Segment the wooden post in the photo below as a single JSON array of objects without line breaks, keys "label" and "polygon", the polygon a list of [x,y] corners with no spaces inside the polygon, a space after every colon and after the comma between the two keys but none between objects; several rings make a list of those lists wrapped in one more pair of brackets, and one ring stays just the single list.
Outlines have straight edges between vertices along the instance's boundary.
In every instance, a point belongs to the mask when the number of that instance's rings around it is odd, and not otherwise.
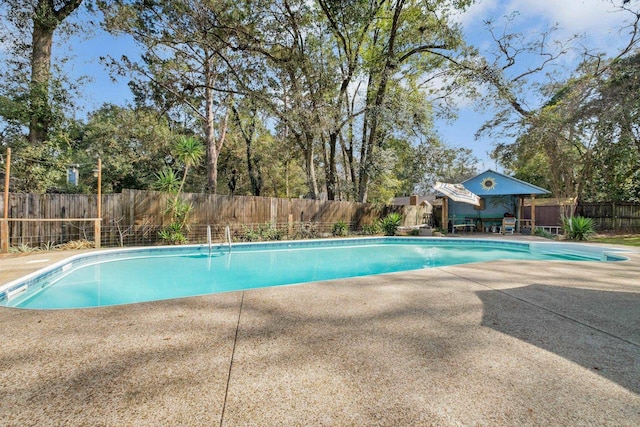
[{"label": "wooden post", "polygon": [[531,226],[532,234],[535,234],[535,194],[532,194],[531,197]]},{"label": "wooden post", "polygon": [[0,220],[0,241],[1,239],[0,246],[1,246],[0,251],[2,253],[8,253],[9,243],[9,233],[8,220],[4,218]]},{"label": "wooden post", "polygon": [[100,158],[98,158],[97,171],[97,215],[96,219],[94,223],[94,232],[95,248],[98,249],[101,247],[101,223],[102,217],[101,212],[102,208],[101,203],[101,172],[102,166]]},{"label": "wooden post", "polygon": [[5,172],[4,195],[3,219],[0,226],[0,253],[8,253],[9,249],[9,229],[8,224],[9,202],[9,190],[10,176],[11,154],[11,148],[8,147],[6,153],[7,158],[6,161]]},{"label": "wooden post", "polygon": [[524,197],[522,196],[518,196],[518,203],[516,209],[516,218],[517,218],[515,230],[521,232],[522,230],[522,222],[524,214],[523,210],[524,204]]},{"label": "wooden post", "polygon": [[448,230],[448,199],[445,195],[442,200],[442,223],[441,225],[443,230]]}]

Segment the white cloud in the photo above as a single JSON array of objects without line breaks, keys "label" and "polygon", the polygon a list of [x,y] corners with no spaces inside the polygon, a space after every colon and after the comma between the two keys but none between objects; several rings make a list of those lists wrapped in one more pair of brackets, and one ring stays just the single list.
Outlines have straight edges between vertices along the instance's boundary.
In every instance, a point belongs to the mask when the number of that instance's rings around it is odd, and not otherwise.
[{"label": "white cloud", "polygon": [[552,0],[511,0],[510,7],[521,12],[525,16],[530,14],[545,20],[551,23],[558,23],[561,28],[573,32],[608,32],[611,27],[619,24],[621,15],[614,12],[615,8],[610,1],[602,0],[566,0],[562,1]]},{"label": "white cloud", "polygon": [[558,25],[557,38],[566,39],[574,35],[584,36],[588,45],[595,48],[607,51],[622,45],[626,42],[623,29],[626,21],[632,18],[630,14],[619,9],[623,0],[480,0],[459,17],[459,21],[474,38],[482,38],[480,32],[484,31],[483,22],[488,19],[492,19],[496,23],[502,22],[505,16],[517,12],[518,16],[510,31],[530,32],[533,37],[554,25]]}]

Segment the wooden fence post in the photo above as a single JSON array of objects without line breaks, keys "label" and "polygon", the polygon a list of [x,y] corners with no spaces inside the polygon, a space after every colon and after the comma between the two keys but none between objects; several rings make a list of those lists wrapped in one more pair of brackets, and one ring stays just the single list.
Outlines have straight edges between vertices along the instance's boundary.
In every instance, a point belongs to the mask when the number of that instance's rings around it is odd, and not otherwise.
[{"label": "wooden fence post", "polygon": [[9,253],[9,234],[8,219],[0,219],[0,253]]},{"label": "wooden fence post", "polygon": [[102,169],[102,163],[100,158],[98,158],[97,163],[97,218],[94,223],[94,234],[95,248],[100,250],[101,244],[101,231],[102,209],[102,196],[101,191]]},{"label": "wooden fence post", "polygon": [[94,224],[94,232],[95,248],[100,250],[101,246],[101,219],[95,219]]},{"label": "wooden fence post", "polygon": [[9,243],[9,229],[8,224],[9,202],[10,171],[11,161],[11,148],[7,147],[6,154],[5,178],[3,200],[4,204],[3,205],[3,219],[1,223],[0,230],[0,252],[4,253],[8,253]]}]

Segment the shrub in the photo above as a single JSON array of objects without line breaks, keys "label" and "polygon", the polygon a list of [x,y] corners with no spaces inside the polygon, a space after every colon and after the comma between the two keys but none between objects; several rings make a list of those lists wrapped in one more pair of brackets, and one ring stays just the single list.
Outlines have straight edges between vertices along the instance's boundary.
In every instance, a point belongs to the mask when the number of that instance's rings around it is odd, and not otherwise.
[{"label": "shrub", "polygon": [[563,218],[563,228],[567,237],[572,240],[577,240],[581,241],[586,240],[594,233],[593,219],[580,216],[575,216],[573,217],[567,217]]},{"label": "shrub", "polygon": [[174,222],[158,233],[159,237],[166,243],[172,245],[178,245],[187,243],[188,241],[187,237],[184,235],[183,231],[184,225],[180,223]]},{"label": "shrub", "polygon": [[163,240],[166,244],[175,245],[184,244],[188,242],[186,235],[190,230],[189,221],[189,217],[193,208],[192,205],[177,197],[170,200],[166,209],[165,212],[172,216],[172,223],[170,224],[158,234],[159,238]]},{"label": "shrub", "polygon": [[41,249],[33,247],[32,247],[27,244],[23,244],[25,243],[15,246],[11,246],[9,249],[10,252],[15,253],[26,253],[38,251]]},{"label": "shrub", "polygon": [[243,226],[243,235],[241,238],[242,241],[250,242],[259,241],[261,240],[261,237],[258,231],[255,230],[251,227]]},{"label": "shrub", "polygon": [[333,225],[332,232],[333,236],[347,236],[348,232],[348,228],[346,223],[343,221],[338,221]]},{"label": "shrub", "polygon": [[41,249],[45,251],[51,251],[56,249],[56,243],[53,241],[49,241],[47,242],[43,242],[41,245]]},{"label": "shrub", "polygon": [[378,223],[373,223],[375,224],[366,224],[362,226],[362,234],[367,235],[375,235],[379,233],[380,232],[380,228]]},{"label": "shrub", "polygon": [[258,228],[264,240],[281,240],[284,233],[271,224],[265,224]]},{"label": "shrub", "polygon": [[380,227],[386,236],[394,236],[396,233],[400,225],[402,220],[402,216],[398,213],[390,213],[384,218],[380,220]]},{"label": "shrub", "polygon": [[545,230],[540,228],[536,228],[535,232],[534,230],[534,235],[541,237],[547,238],[548,239],[552,239],[554,238],[553,234],[550,233]]},{"label": "shrub", "polygon": [[85,239],[79,240],[74,240],[61,244],[54,246],[53,249],[68,250],[86,249],[95,247],[95,241],[89,241]]},{"label": "shrub", "polygon": [[266,241],[281,240],[283,233],[271,224],[267,223],[265,224],[259,224],[255,229],[252,227],[244,227],[244,235],[241,240],[250,242],[257,241]]},{"label": "shrub", "polygon": [[297,239],[308,239],[317,238],[319,235],[316,223],[308,222],[306,223],[298,223],[296,232],[294,238]]}]

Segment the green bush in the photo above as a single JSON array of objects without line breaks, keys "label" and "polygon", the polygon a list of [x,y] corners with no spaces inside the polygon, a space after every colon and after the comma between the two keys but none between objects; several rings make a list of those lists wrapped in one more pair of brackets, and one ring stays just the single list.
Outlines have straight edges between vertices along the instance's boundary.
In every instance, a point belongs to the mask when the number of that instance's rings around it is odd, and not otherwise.
[{"label": "green bush", "polygon": [[164,212],[172,216],[172,223],[159,232],[159,237],[166,243],[172,245],[176,245],[188,243],[186,235],[190,230],[189,219],[190,214],[193,208],[191,204],[184,201],[177,197],[170,200]]},{"label": "green bush", "polygon": [[184,226],[182,223],[174,222],[158,233],[159,237],[166,243],[172,245],[178,245],[187,243],[188,241],[187,237],[183,233]]},{"label": "green bush", "polygon": [[261,240],[261,236],[260,236],[259,232],[250,227],[243,226],[243,235],[241,238],[242,241],[250,242],[259,241]]},{"label": "green bush", "polygon": [[380,228],[378,223],[373,223],[375,224],[366,224],[362,226],[362,234],[367,235],[375,235],[379,233],[380,233]]},{"label": "green bush", "polygon": [[307,222],[305,223],[297,223],[296,227],[296,231],[294,237],[296,239],[309,239],[318,238],[319,234],[316,224],[311,222]]},{"label": "green bush", "polygon": [[333,236],[347,236],[348,232],[348,227],[345,221],[338,221],[333,225],[332,232]]},{"label": "green bush", "polygon": [[21,244],[16,246],[12,246],[9,248],[9,252],[14,253],[26,253],[38,251],[41,249],[35,247],[31,247],[27,244]]},{"label": "green bush", "polygon": [[534,235],[541,237],[547,238],[548,239],[552,239],[554,238],[553,234],[550,233],[545,230],[540,228],[536,228],[534,232]]},{"label": "green bush", "polygon": [[386,236],[394,236],[396,233],[400,225],[402,220],[402,216],[398,213],[390,213],[384,218],[380,220],[380,227]]},{"label": "green bush", "polygon": [[244,231],[243,236],[241,240],[249,242],[260,241],[266,241],[281,240],[283,233],[271,224],[267,223],[265,224],[259,224],[256,228],[250,227],[244,227]]},{"label": "green bush", "polygon": [[594,228],[593,219],[580,216],[575,216],[573,217],[567,217],[563,218],[563,228],[568,239],[581,241],[586,240],[595,232]]}]

